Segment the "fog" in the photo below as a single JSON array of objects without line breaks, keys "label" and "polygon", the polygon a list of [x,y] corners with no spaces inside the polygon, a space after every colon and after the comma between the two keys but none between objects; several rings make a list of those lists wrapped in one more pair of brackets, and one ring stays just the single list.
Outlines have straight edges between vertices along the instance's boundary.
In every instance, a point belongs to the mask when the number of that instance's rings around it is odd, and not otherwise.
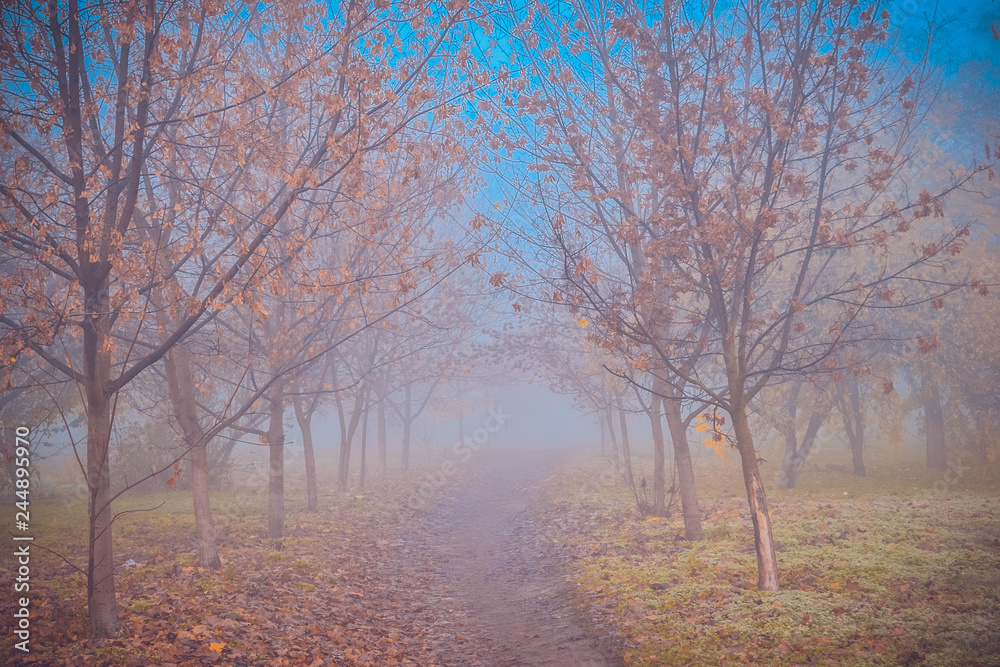
[{"label": "fog", "polygon": [[1000,656],[1000,177],[1000,16],[994,3],[804,1],[724,3],[240,2],[10,2],[0,12],[0,496],[10,549],[0,550],[0,663],[41,665],[990,665]]}]

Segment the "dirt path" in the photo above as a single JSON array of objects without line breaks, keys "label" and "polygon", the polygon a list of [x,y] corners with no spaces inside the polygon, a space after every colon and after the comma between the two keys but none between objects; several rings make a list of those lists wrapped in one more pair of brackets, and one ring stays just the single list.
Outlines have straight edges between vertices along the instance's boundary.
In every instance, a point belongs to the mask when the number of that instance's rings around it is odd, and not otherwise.
[{"label": "dirt path", "polygon": [[540,482],[552,471],[553,455],[501,450],[478,452],[474,461],[461,471],[457,485],[445,490],[428,519],[434,554],[429,564],[466,610],[485,664],[501,667],[529,666],[562,666],[591,667],[622,664],[604,640],[599,640],[587,620],[572,606],[565,564],[543,541],[542,528],[533,519],[533,507]]}]

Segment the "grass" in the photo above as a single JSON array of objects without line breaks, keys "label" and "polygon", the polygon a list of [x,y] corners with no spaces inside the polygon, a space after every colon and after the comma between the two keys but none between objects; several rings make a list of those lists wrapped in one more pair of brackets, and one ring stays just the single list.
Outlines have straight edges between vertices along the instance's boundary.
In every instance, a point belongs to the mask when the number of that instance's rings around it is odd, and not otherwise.
[{"label": "grass", "polygon": [[[854,477],[844,462],[845,452],[824,452],[809,461],[796,490],[780,490],[767,478],[783,591],[768,594],[756,591],[756,565],[738,462],[701,452],[696,467],[707,540],[691,544],[677,538],[684,530],[679,516],[654,520],[639,514],[605,459],[575,455],[545,484],[550,501],[543,509],[554,538],[571,556],[581,604],[621,637],[629,665],[827,664],[832,665],[1000,665],[1000,489],[970,466],[952,474],[925,470],[918,458],[888,451],[870,456],[868,477]],[[35,664],[137,665],[170,663],[185,664],[307,664],[337,656],[345,664],[387,664],[417,649],[425,620],[406,625],[411,610],[390,608],[391,596],[376,598],[377,581],[390,581],[378,568],[385,538],[404,533],[409,515],[404,508],[428,468],[394,479],[390,490],[370,490],[362,494],[320,494],[320,513],[305,513],[305,494],[289,484],[285,539],[266,539],[266,492],[245,489],[213,493],[212,502],[223,568],[211,572],[197,567],[190,494],[182,491],[122,498],[113,509],[123,513],[114,528],[115,562],[136,561],[117,575],[122,634],[110,641],[88,643],[85,577],[54,554],[32,549],[32,659]],[[77,504],[31,502],[31,523],[35,544],[50,547],[76,565],[86,564],[86,508]],[[12,655],[13,596],[0,596],[0,655]],[[636,478],[652,479],[649,460],[636,459]],[[13,572],[12,549],[0,553],[0,568]],[[764,470],[773,477],[777,465],[768,462]]]},{"label": "grass", "polygon": [[[570,551],[581,601],[623,639],[626,664],[728,665],[732,664],[925,665],[1000,665],[1000,493],[994,482],[967,471],[940,485],[941,472],[921,470],[920,461],[887,455],[871,458],[868,477],[856,477],[831,454],[810,461],[796,490],[768,489],[782,585],[780,593],[758,593],[752,533],[737,460],[697,466],[706,540],[694,543],[679,539],[684,527],[679,516],[661,519],[641,516],[604,460],[577,456],[567,460],[562,471],[547,483],[554,538]],[[640,460],[637,469],[648,474],[648,463]]]}]

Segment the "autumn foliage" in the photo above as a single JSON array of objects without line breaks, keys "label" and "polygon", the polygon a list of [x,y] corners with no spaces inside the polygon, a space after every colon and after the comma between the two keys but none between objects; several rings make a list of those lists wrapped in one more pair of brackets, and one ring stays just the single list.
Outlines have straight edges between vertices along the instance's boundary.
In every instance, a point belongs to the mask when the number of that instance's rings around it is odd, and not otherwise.
[{"label": "autumn foliage", "polygon": [[[28,421],[64,435],[86,509],[86,539],[63,561],[86,590],[88,637],[102,640],[121,632],[120,579],[132,594],[170,605],[198,585],[240,618],[198,605],[212,619],[175,632],[163,615],[131,614],[129,649],[151,641],[158,660],[183,659],[183,644],[204,660],[255,660],[249,645],[278,626],[230,568],[275,565],[214,517],[212,497],[239,446],[268,452],[259,529],[275,550],[304,530],[285,503],[291,415],[302,443],[306,510],[312,530],[337,532],[321,514],[317,449],[337,447],[336,497],[378,486],[387,487],[390,467],[410,468],[417,424],[432,415],[455,420],[463,443],[467,417],[487,402],[475,389],[514,375],[542,380],[595,418],[615,477],[642,520],[665,521],[679,511],[686,542],[710,540],[697,453],[738,457],[759,591],[782,587],[764,451],[776,437],[784,445],[777,485],[793,490],[821,433],[843,432],[855,477],[864,477],[866,444],[878,433],[895,444],[911,413],[919,414],[929,469],[947,470],[953,441],[967,442],[984,468],[995,469],[1000,416],[995,387],[997,370],[995,107],[967,119],[981,91],[948,90],[931,57],[935,24],[918,50],[903,48],[895,18],[881,4],[847,1],[641,4],[412,2],[113,1],[99,4],[10,2],[0,10],[0,401],[3,429]],[[120,503],[152,481],[163,491],[191,491],[195,561],[179,569],[157,564],[170,586],[144,588],[122,573],[115,540]],[[309,632],[350,664],[391,664],[419,643],[396,630],[375,648],[368,631],[389,626],[353,581],[373,579],[380,566],[367,551],[361,562],[316,565],[332,588],[308,596]],[[156,426],[173,439],[160,449],[133,447],[125,464],[123,433]],[[344,603],[369,621],[326,630],[325,608]],[[629,423],[636,416],[652,442],[650,483],[637,471],[643,454]],[[265,568],[249,583],[285,593],[302,582]],[[282,648],[266,657],[305,664],[326,654]],[[950,135],[955,113],[974,129]],[[318,558],[323,545],[310,543],[300,559]],[[325,419],[336,420],[340,433],[324,437]]]}]

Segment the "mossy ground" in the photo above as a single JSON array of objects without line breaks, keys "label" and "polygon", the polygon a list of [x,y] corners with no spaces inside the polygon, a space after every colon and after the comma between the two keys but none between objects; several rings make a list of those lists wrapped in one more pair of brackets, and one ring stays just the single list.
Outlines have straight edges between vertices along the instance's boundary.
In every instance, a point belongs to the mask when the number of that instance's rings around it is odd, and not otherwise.
[{"label": "mossy ground", "polygon": [[[917,458],[870,456],[868,476],[857,477],[832,454],[809,461],[796,490],[768,489],[782,584],[780,593],[763,593],[756,591],[756,561],[738,461],[701,462],[697,470],[706,541],[684,542],[681,517],[643,517],[604,459],[578,456],[568,458],[559,474],[547,481],[553,537],[570,552],[581,601],[621,636],[628,665],[812,664],[841,665],[1000,665],[1000,489],[974,470],[925,471]],[[648,462],[639,460],[636,469],[651,481]]]}]

